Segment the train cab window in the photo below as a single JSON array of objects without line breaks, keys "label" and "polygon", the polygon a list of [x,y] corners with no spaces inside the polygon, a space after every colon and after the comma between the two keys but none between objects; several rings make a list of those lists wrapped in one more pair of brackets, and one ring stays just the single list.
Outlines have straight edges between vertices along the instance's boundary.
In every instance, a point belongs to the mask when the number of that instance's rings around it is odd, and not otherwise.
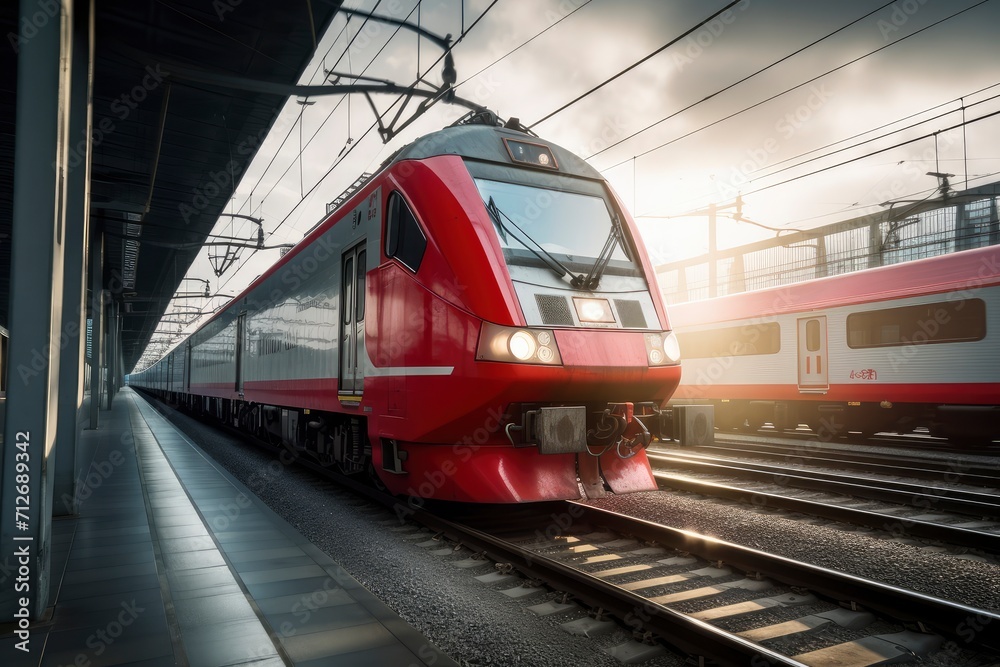
[{"label": "train cab window", "polygon": [[420,265],[426,246],[426,239],[415,218],[400,194],[393,192],[389,197],[387,212],[385,239],[385,252],[388,257],[395,258],[415,273]]},{"label": "train cab window", "polygon": [[984,301],[980,299],[965,299],[852,313],[847,317],[847,334],[849,347],[855,349],[922,344],[968,342],[983,340],[986,332],[986,314]]}]

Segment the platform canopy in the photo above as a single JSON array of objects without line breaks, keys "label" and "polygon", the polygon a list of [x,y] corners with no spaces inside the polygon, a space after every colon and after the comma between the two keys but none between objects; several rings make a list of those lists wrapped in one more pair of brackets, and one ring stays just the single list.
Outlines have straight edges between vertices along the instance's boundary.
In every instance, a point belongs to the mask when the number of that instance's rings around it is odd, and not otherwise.
[{"label": "platform canopy", "polygon": [[[172,295],[231,197],[235,185],[286,101],[285,95],[247,91],[204,82],[231,77],[284,85],[296,83],[315,49],[316,42],[341,7],[342,0],[96,0],[91,191],[91,228],[105,232],[105,286],[121,304],[123,369],[130,370],[144,350]],[[47,13],[58,4],[40,0],[31,26],[18,21],[18,2],[0,2],[0,33],[5,37],[0,72],[0,325],[7,326],[12,215],[17,64],[16,45],[53,20]],[[85,136],[70,136],[70,168],[81,168],[77,147]],[[195,83],[190,71],[206,74]]]}]

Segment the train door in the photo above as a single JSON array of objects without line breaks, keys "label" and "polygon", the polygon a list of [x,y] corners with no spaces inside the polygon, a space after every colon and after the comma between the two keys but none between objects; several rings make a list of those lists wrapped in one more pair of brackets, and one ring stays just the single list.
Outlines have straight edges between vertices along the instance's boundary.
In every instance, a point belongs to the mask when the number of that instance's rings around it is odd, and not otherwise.
[{"label": "train door", "polygon": [[798,373],[798,384],[800,392],[812,392],[829,388],[828,374],[827,333],[827,321],[825,315],[799,319],[797,323]]},{"label": "train door", "polygon": [[245,324],[246,312],[243,312],[238,315],[236,325],[235,358],[235,389],[242,398],[243,395],[244,382],[243,363],[245,340]]},{"label": "train door", "polygon": [[361,243],[344,253],[342,259],[342,282],[340,332],[340,359],[339,390],[341,394],[361,395],[363,389],[364,329],[365,304],[366,255],[365,244]]},{"label": "train door", "polygon": [[169,354],[166,359],[166,391],[170,392],[174,390],[173,384],[174,354]]},{"label": "train door", "polygon": [[185,347],[184,381],[183,387],[185,391],[190,392],[191,377],[192,351],[190,341],[188,341]]}]

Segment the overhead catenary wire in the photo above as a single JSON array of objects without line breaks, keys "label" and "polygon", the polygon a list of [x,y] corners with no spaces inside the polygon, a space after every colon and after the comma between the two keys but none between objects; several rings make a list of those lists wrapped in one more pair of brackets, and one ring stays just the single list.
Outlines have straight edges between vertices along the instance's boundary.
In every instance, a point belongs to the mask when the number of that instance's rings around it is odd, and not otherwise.
[{"label": "overhead catenary wire", "polygon": [[[959,112],[963,112],[963,133],[965,128],[964,113],[969,108],[1000,99],[1000,94],[969,104],[963,104],[960,108],[952,109],[876,136],[828,152],[795,162],[786,166],[768,171],[752,179],[747,179],[744,184],[768,178],[777,174],[869,144],[946,117]],[[855,134],[851,136],[799,154],[749,172],[743,172],[744,176],[749,176],[823,150],[872,133],[921,115],[999,86],[999,82],[960,97],[931,107],[885,124]],[[686,201],[682,206],[697,206],[693,202],[703,200],[704,196]]]},{"label": "overhead catenary wire", "polygon": [[[791,231],[795,231],[798,225],[829,217],[831,213],[824,213],[790,221],[781,228],[771,228]],[[638,219],[656,219],[679,218],[685,217],[692,214],[681,213],[670,215],[646,214],[634,216]],[[940,190],[939,186],[935,186],[926,188],[904,195],[908,197],[926,196],[929,192],[931,196]],[[867,205],[862,206],[852,204],[851,206],[839,212],[841,213],[855,211],[870,210],[871,206]],[[990,178],[1000,174],[1000,171],[974,175],[970,178],[974,180]]]},{"label": "overhead catenary wire", "polygon": [[539,37],[544,34],[575,14],[580,10],[590,4],[593,0],[585,0],[582,3],[531,37],[471,75],[467,77],[462,81],[455,84],[456,89],[471,80],[493,67],[529,44]]},{"label": "overhead catenary wire", "polygon": [[[886,138],[893,135],[945,117],[952,114],[961,112],[964,120],[964,114],[967,109],[983,104],[1000,99],[1000,94],[998,94],[968,105],[963,104],[960,108],[950,110],[931,117],[871,138],[813,157],[795,163],[769,172],[758,178],[765,178],[846,151]],[[842,143],[872,131],[870,130],[836,143]],[[967,123],[963,121],[961,125],[963,132]],[[804,157],[803,153],[796,157]],[[782,163],[789,161],[785,159]],[[758,173],[754,171],[748,173]]]},{"label": "overhead catenary wire", "polygon": [[[286,222],[291,215],[315,190],[348,156],[378,124],[377,120],[366,131],[348,150],[343,157],[335,161],[333,165],[329,168],[293,207],[285,217],[276,225],[276,229]],[[455,41],[449,51],[459,44],[464,38],[500,0],[493,0],[480,15]],[[424,72],[419,78],[423,78],[444,59],[447,51],[439,56]],[[402,95],[380,115],[380,119],[384,118],[403,99]],[[372,60],[372,63],[398,32],[398,26],[396,30],[387,42]]]},{"label": "overhead catenary wire", "polygon": [[[892,134],[900,132],[943,117],[965,108],[964,99],[974,96],[996,87],[1000,86],[1000,82],[998,82],[956,98],[935,105],[892,121],[821,146],[778,161],[749,173],[756,173],[766,168],[775,167],[811,154],[886,128],[917,117],[943,107],[959,102],[962,106],[897,129],[875,138],[883,138]],[[967,105],[973,106],[996,99],[1000,96],[998,95]],[[825,154],[827,156],[840,150]],[[774,171],[765,175],[773,175]]]},{"label": "overhead catenary wire", "polygon": [[[875,49],[775,94],[746,107],[661,144],[635,154],[633,157],[643,157],[667,146],[717,125],[818,80],[822,78],[913,37],[956,17],[991,1],[992,0],[981,0],[975,4],[961,10]],[[673,114],[644,128],[638,132],[614,143],[601,151],[619,145],[630,138],[645,131],[659,123],[672,117],[677,114]],[[629,157],[604,168],[600,171],[605,172],[627,163],[633,158]]]},{"label": "overhead catenary wire", "polygon": [[[272,237],[276,231],[285,224],[298,207],[302,204],[336,167],[349,157],[353,150],[378,126],[378,121],[374,121],[359,139],[348,145],[338,155],[330,169],[306,192],[300,194],[300,198],[289,211],[275,226],[268,234]],[[256,253],[255,249],[247,258],[242,261],[224,282],[220,285],[220,289],[230,282]],[[322,127],[328,121],[339,106],[339,103],[300,150],[304,151],[318,134]],[[293,161],[275,182],[265,197],[274,190],[295,163]],[[386,43],[375,55],[369,65],[373,62],[399,31],[402,27],[397,27],[393,34]],[[385,113],[395,106],[394,102]],[[362,72],[367,71],[368,66]]]},{"label": "overhead catenary wire", "polygon": [[[508,51],[504,54],[454,86],[455,89],[473,79],[529,44],[542,35],[549,31],[592,2],[592,0],[585,0],[581,4],[575,7],[564,15],[514,48]],[[263,180],[274,161],[294,129],[294,124],[288,132],[254,186],[251,191],[253,193]],[[316,130],[303,145],[300,140],[301,148],[300,153],[309,147],[318,134],[340,106],[341,100],[328,115],[326,119],[320,123]],[[258,204],[258,208],[262,207],[265,200],[273,191],[292,167],[294,163],[293,161],[275,181],[271,188],[262,196]],[[350,61],[350,47],[356,37],[364,27],[364,21],[359,28],[357,33],[351,38],[346,48],[333,66],[335,68],[345,55]],[[359,76],[364,74],[385,48],[399,30],[398,26],[393,34],[360,73]],[[350,146],[358,142],[349,139],[338,155],[338,160],[344,157]],[[340,37],[347,29],[349,23],[346,23],[327,51],[327,56],[333,48]],[[464,3],[463,1],[462,33],[463,37],[469,30],[465,28],[464,17]],[[493,2],[476,21],[477,23],[497,2]],[[348,104],[348,118],[350,118],[350,100],[349,96],[345,96]],[[373,126],[361,136],[363,138],[375,127]],[[407,20],[412,15],[418,4],[410,12],[407,16]],[[373,11],[380,5],[380,0],[373,7]],[[365,22],[370,19],[366,15]],[[275,233],[273,229],[268,235]],[[244,204],[249,203],[249,198]],[[471,30],[472,25],[468,26]]]},{"label": "overhead catenary wire", "polygon": [[691,34],[744,0],[734,0],[700,22],[644,57],[615,74],[534,122],[528,127],[531,129],[558,114],[644,63]]},{"label": "overhead catenary wire", "polygon": [[[345,95],[338,102],[316,129],[304,144],[300,143],[299,157],[301,158],[304,152],[311,144],[340,107],[344,100],[348,99],[348,110],[350,111],[349,95]],[[376,53],[373,57],[357,76],[362,76],[370,67],[398,33],[401,27],[397,27],[389,38]],[[294,160],[286,168],[281,175],[277,177],[271,187],[263,196],[262,200],[267,198],[278,186],[294,165]],[[338,163],[350,153],[352,149],[349,147],[357,144],[357,142],[348,142],[348,146],[346,150],[342,150],[340,155],[338,155]],[[283,140],[268,166],[274,161],[284,144]],[[352,40],[358,36],[365,25],[363,23]],[[407,20],[414,12],[417,5],[415,5],[406,18]],[[255,189],[263,179],[264,173],[255,185]],[[295,125],[289,129],[289,133],[285,139],[287,139]],[[300,191],[300,197],[307,196]],[[277,227],[269,233],[273,234]],[[285,221],[283,220],[278,226],[279,226]],[[363,137],[368,134],[367,131]]]},{"label": "overhead catenary wire", "polygon": [[[528,45],[566,20],[591,3],[594,0],[583,0],[581,3],[538,32],[486,65],[482,67],[474,73],[468,76],[461,81],[454,84],[453,89],[455,90],[478,77],[485,72]],[[376,163],[381,152],[372,160],[371,164]],[[462,26],[464,27],[464,17]]]},{"label": "overhead catenary wire", "polygon": [[[305,150],[311,144],[345,99],[349,99],[350,95],[344,95],[310,137],[301,147],[299,153],[299,159],[301,160]],[[334,167],[343,162],[358,144],[361,140],[365,138],[377,124],[376,122],[356,141],[351,142],[346,149],[341,151],[334,163]],[[358,76],[362,76],[380,55],[402,28],[402,26],[398,26],[389,38],[376,53]],[[282,180],[288,173],[294,164],[293,161],[283,172],[264,196],[265,198],[278,187]],[[305,193],[300,192],[300,201],[292,208],[293,212],[297,206],[309,196],[315,188],[315,186]],[[285,216],[269,234],[273,235],[287,220],[289,216]],[[408,20],[413,14],[418,4],[410,12],[404,20]],[[330,172],[329,170],[318,182],[322,182]]]},{"label": "overhead catenary wire", "polygon": [[[275,160],[282,150],[295,129],[294,123],[289,126],[288,130],[266,166],[255,184],[250,190],[251,193],[256,191],[272,166]],[[314,78],[324,66],[326,57],[330,52],[339,40],[341,35],[345,32],[350,21],[349,16],[344,27],[333,41],[320,63],[309,78],[309,82],[312,83]],[[367,16],[353,37],[350,38],[344,50],[335,62],[331,69],[335,69],[345,55],[349,55],[349,50],[369,19]],[[266,193],[260,200],[259,206],[262,206],[267,197]],[[378,0],[372,9],[377,9],[382,0]],[[338,104],[327,118],[329,119],[339,106],[339,102]],[[278,182],[289,171],[287,170],[278,178]],[[267,194],[273,191],[273,186]],[[321,128],[326,121],[320,124]],[[309,142],[306,142],[307,147]],[[242,210],[242,205],[239,210]]]},{"label": "overhead catenary wire", "polygon": [[994,111],[976,118],[897,143],[865,154],[860,156],[789,178],[779,182],[767,185],[745,192],[743,196],[754,194],[820,173],[880,154],[910,144],[923,140],[936,137],[939,133],[953,130],[1000,115],[1000,111]]},{"label": "overhead catenary wire", "polygon": [[826,40],[893,4],[897,0],[890,0],[877,8],[825,35],[801,47],[760,69],[712,93],[665,117],[590,155],[586,159],[592,158],[678,115],[713,98],[786,61],[821,42]]},{"label": "overhead catenary wire", "polygon": [[[282,219],[275,227],[272,233],[285,223],[294,213],[302,203],[306,201],[323,182],[361,143],[378,125],[379,120],[375,120],[358,140],[351,145],[342,157],[336,160],[332,166],[327,170]],[[493,7],[500,1],[493,0],[453,43],[450,50],[456,47],[480,22]],[[229,278],[221,285],[220,289],[229,283],[256,253],[255,250],[251,255],[241,262],[237,269],[231,273]],[[447,51],[439,56],[424,72],[422,76],[425,76],[445,58]],[[403,97],[401,96],[381,114],[379,118],[384,118],[394,107],[402,101]],[[384,49],[397,33],[400,28],[397,29],[382,48]],[[371,62],[377,58],[382,49],[381,48]]]},{"label": "overhead catenary wire", "polygon": [[[295,129],[296,124],[299,124],[300,134],[300,156],[301,154],[301,112],[300,114],[299,123],[294,123],[289,126],[288,130],[268,162],[254,186],[250,190],[251,196],[266,176],[271,167]],[[326,57],[333,49],[339,40],[341,35],[345,32],[350,21],[348,17],[343,28],[333,41],[320,63],[310,76],[310,83],[323,67]],[[361,24],[357,32],[350,39],[334,65],[335,68],[349,51],[355,40],[364,28],[369,19],[367,16]],[[259,249],[266,249],[283,247],[283,243],[276,246],[268,246],[261,248],[255,246],[252,253],[244,260],[224,283],[220,285],[219,290],[228,283],[231,279]],[[277,180],[275,186],[270,189],[260,200],[258,206],[262,209],[267,197],[281,180],[295,162],[293,161],[281,176]],[[322,126],[333,114],[339,106],[341,102],[338,102],[337,107],[335,107],[306,144],[307,146],[318,133]],[[373,11],[381,4],[382,0],[377,0],[373,7]],[[240,210],[251,200],[249,195],[247,199],[242,206],[241,204]],[[381,48],[377,54],[373,57],[372,62],[376,59],[381,52]],[[388,41],[395,37],[395,31]],[[220,244],[210,243],[205,245],[222,245]]]}]

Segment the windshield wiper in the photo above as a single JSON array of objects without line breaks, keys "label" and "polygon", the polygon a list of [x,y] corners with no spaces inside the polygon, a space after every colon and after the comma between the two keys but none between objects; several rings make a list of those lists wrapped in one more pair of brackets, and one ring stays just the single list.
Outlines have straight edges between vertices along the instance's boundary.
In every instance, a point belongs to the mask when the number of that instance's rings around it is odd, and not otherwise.
[{"label": "windshield wiper", "polygon": [[616,245],[621,244],[624,251],[623,232],[618,215],[612,212],[612,223],[610,232],[602,249],[593,266],[585,277],[581,274],[575,277],[572,282],[574,287],[583,287],[591,291],[598,287],[602,276],[610,261]]},{"label": "windshield wiper", "polygon": [[[500,232],[502,239],[507,242],[506,234],[509,234],[550,268],[560,279],[568,274],[572,277],[572,281],[574,285],[583,277],[572,273],[567,267],[554,257],[529,235],[516,224],[511,218],[498,208],[492,196],[490,196],[488,201],[483,201],[494,224]],[[506,219],[523,238],[518,237],[502,220]],[[532,248],[526,241],[530,241],[537,249]]]}]

